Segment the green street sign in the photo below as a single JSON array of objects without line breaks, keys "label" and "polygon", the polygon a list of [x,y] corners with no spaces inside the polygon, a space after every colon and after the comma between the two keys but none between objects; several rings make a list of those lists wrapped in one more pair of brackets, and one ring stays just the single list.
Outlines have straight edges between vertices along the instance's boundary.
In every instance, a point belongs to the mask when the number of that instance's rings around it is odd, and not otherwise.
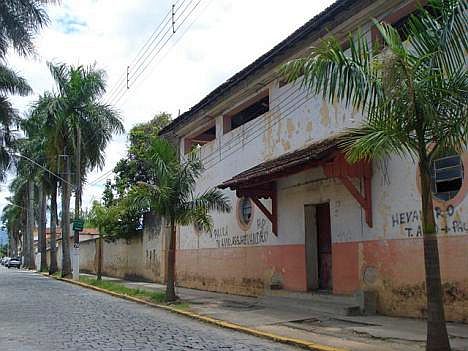
[{"label": "green street sign", "polygon": [[82,219],[75,219],[73,222],[73,230],[76,231],[82,231],[84,227],[84,220]]}]

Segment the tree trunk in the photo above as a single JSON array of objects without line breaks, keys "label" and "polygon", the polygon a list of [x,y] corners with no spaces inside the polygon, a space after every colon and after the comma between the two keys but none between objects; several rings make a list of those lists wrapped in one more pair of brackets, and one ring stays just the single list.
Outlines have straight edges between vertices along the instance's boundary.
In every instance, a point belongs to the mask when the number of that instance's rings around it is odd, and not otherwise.
[{"label": "tree trunk", "polygon": [[51,275],[57,272],[58,268],[57,262],[56,239],[57,215],[57,184],[54,180],[51,196],[50,222],[50,261],[49,274]]},{"label": "tree trunk", "polygon": [[44,185],[40,183],[39,190],[39,217],[38,234],[38,238],[40,238],[39,243],[39,251],[41,254],[40,269],[38,269],[42,272],[47,271],[47,250],[46,231],[46,227],[47,221],[46,223],[47,200],[47,195],[44,189]]},{"label": "tree trunk", "polygon": [[171,302],[175,301],[177,298],[175,292],[175,260],[176,238],[176,229],[175,224],[173,220],[171,220],[170,229],[170,235],[167,264],[168,263],[167,275],[166,296],[166,301]]},{"label": "tree trunk", "polygon": [[430,183],[430,163],[424,156],[419,163],[421,183],[422,217],[425,267],[427,303],[427,336],[426,351],[445,351],[450,350],[450,345],[446,327],[444,309],[439,259],[438,244],[436,232],[436,227]]},{"label": "tree trunk", "polygon": [[70,162],[69,157],[67,157],[65,163],[66,172],[65,177],[65,181],[62,181],[62,219],[61,223],[62,227],[62,271],[61,276],[63,277],[70,278],[72,273],[71,270],[70,245],[70,202],[71,192],[70,185],[71,181],[70,166]]},{"label": "tree trunk", "polygon": [[34,233],[33,235],[35,219],[34,214],[34,184],[33,180],[28,180],[28,205],[27,212],[28,210],[27,219],[27,246],[26,250],[27,254],[27,259],[28,263],[26,265],[26,269],[35,269],[34,248],[33,243],[34,245]]},{"label": "tree trunk", "polygon": [[22,250],[23,262],[23,266],[25,269],[29,269],[30,264],[29,249],[29,226],[30,219],[29,218],[29,202],[26,198],[26,224],[23,228],[23,241]]},{"label": "tree trunk", "polygon": [[11,244],[10,248],[12,256],[13,257],[17,257],[18,255],[18,244],[17,239],[18,235],[15,228],[11,236]]},{"label": "tree trunk", "polygon": [[103,250],[103,243],[102,234],[99,234],[98,243],[98,255],[97,274],[97,280],[101,280],[102,278],[102,268]]}]

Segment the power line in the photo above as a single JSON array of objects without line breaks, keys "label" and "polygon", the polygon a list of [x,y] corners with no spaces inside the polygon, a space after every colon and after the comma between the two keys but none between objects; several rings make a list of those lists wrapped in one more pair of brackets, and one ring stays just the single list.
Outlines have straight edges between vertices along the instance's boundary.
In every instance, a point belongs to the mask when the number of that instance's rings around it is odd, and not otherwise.
[{"label": "power line", "polygon": [[[135,85],[141,77],[162,51],[166,46],[170,40],[179,30],[193,13],[197,7],[198,7],[202,0],[198,0],[193,7],[189,10],[188,14],[184,16],[184,15],[191,5],[195,0],[191,0],[181,11],[177,18],[175,19],[176,23],[180,22],[176,28],[174,33],[170,24],[158,42],[147,54],[144,60],[140,64],[133,72],[130,76],[130,88]],[[122,89],[120,94],[111,102],[117,105],[124,96],[128,90],[126,89]],[[184,2],[182,2],[179,9],[183,6]],[[185,35],[185,31],[182,36]]]},{"label": "power line", "polygon": [[[164,25],[170,15],[170,11],[168,11],[163,19],[160,23],[147,39],[136,55],[130,63],[129,66],[136,65],[144,54],[146,53],[147,49],[151,46],[154,41],[159,35],[160,28]],[[124,72],[116,82],[112,89],[108,92],[106,100],[111,101],[119,93],[122,88],[122,86],[126,79],[126,75]]]},{"label": "power line", "polygon": [[[200,10],[198,14],[193,20],[193,21],[188,24],[184,31],[173,43],[171,47],[165,52],[164,56],[160,57],[158,61],[155,61],[153,67],[156,67],[158,63],[164,60],[170,52],[171,49],[176,46],[185,35],[192,26],[199,18],[208,7],[213,1],[214,0],[209,0],[204,8]],[[140,86],[149,76],[148,74],[141,79],[138,83]],[[190,12],[193,12],[196,7],[194,7],[194,9]],[[186,17],[183,22],[185,22],[185,20],[189,17]],[[125,101],[125,98],[121,101]],[[178,31],[178,28],[175,30]]]},{"label": "power line", "polygon": [[[130,87],[132,87],[153,62],[169,41],[179,30],[200,4],[202,0],[198,0],[188,13],[174,29],[171,34],[167,29],[163,36],[151,50],[150,45],[155,42],[165,28],[162,24],[167,21],[165,17],[158,27],[153,33],[154,38],[148,41],[150,43],[145,50],[139,50],[148,56],[144,60],[140,58],[136,60],[136,64],[140,62],[139,66],[129,78],[131,82]],[[122,88],[113,98],[112,104],[118,103],[125,95],[128,89]],[[189,24],[184,32],[180,35],[176,41],[166,53],[165,57],[169,52],[181,39],[198,18],[199,16]],[[191,0],[183,9],[182,11],[174,21],[177,24],[178,22],[193,2],[195,0]],[[87,185],[93,185],[105,178],[106,177],[102,175]],[[157,46],[168,34],[169,36],[159,49],[155,52]],[[183,6],[186,0],[183,0],[175,11],[176,12]],[[112,173],[112,170],[104,174],[106,175]],[[148,62],[147,58],[152,55],[151,59]],[[158,34],[154,35],[158,30],[160,29]],[[210,1],[207,6],[212,2]],[[142,65],[146,63],[143,67]]]},{"label": "power line", "polygon": [[[178,20],[174,18],[174,22],[172,20],[170,17],[172,10],[170,10],[163,21],[163,22],[167,23],[168,27],[166,31],[164,32],[164,28],[166,27],[166,24],[162,25],[163,23],[158,27],[159,32],[157,33],[140,56],[136,62],[132,63],[131,66],[135,66],[137,67],[132,74],[135,75],[140,67],[141,67],[149,56],[153,53],[155,49],[163,39],[170,30],[175,35],[174,27],[171,26]],[[177,8],[173,7],[174,13],[178,12],[183,5],[187,0],[183,0],[181,4]],[[164,33],[163,37],[159,39],[155,45],[156,40],[163,32]],[[173,6],[174,6],[178,3],[176,2]],[[192,2],[193,0],[189,1]]]},{"label": "power line", "polygon": [[[171,29],[171,17],[172,9],[168,11],[163,19],[144,44],[140,49],[137,54],[127,67],[129,67],[129,74],[125,80],[127,74],[123,74],[123,82],[119,85],[118,89],[114,89],[113,94],[106,99],[110,104],[114,104],[121,99],[122,95],[128,90],[130,81],[135,73],[146,61],[149,55],[151,55],[157,47],[166,36]],[[187,0],[183,0],[181,4],[173,11],[178,11],[185,2]],[[163,37],[158,40],[162,33],[164,33]],[[174,6],[178,4],[179,0],[174,3]],[[163,30],[167,27],[166,31]],[[122,84],[126,82],[128,84]]]},{"label": "power line", "polygon": [[110,174],[113,172],[113,169],[110,170],[106,172],[107,173],[102,174],[92,181],[86,184],[86,185],[91,186],[96,184],[100,182]]},{"label": "power line", "polygon": [[[168,33],[169,36],[159,49],[156,52],[157,46],[156,44],[153,48],[147,55],[145,59],[135,71],[135,72],[131,78],[133,81],[137,81],[139,77],[143,74],[154,59],[158,55],[168,42],[175,34],[183,24],[188,17],[193,13],[193,9],[197,7],[201,0],[197,0],[199,1],[179,25],[175,28],[169,27],[160,40],[157,44],[161,43]],[[190,0],[190,1],[182,10],[182,11],[175,20],[175,24],[181,18],[189,7],[195,0]],[[185,1],[180,5],[182,6]],[[179,7],[177,11],[181,8]],[[149,57],[149,61],[147,60]]]},{"label": "power line", "polygon": [[[137,63],[141,61],[140,66],[146,63],[146,65],[139,71],[137,76],[133,77],[133,81],[137,81],[138,79],[145,71],[154,59],[165,46],[172,37],[185,22],[189,16],[193,13],[194,9],[200,4],[201,0],[199,0],[192,9],[182,21],[175,30],[175,32],[169,35],[169,36],[156,53],[152,54],[162,40],[166,37],[169,32],[170,27],[164,35],[152,49],[149,48],[155,41],[158,37],[165,26],[164,22],[168,22],[169,18],[167,14],[166,16],[158,27],[162,29],[155,36],[154,33],[158,32],[158,28],[154,31],[150,38],[154,37],[148,41],[145,49],[140,50],[143,54],[133,60]],[[120,95],[116,95],[115,101],[109,101],[108,104],[115,104],[119,102],[119,101],[127,91],[129,89],[121,89]],[[176,23],[184,14],[190,5],[194,0],[191,0],[175,20]],[[85,141],[85,144],[89,145],[89,143],[95,140],[98,135],[95,131],[92,137]],[[149,55],[153,55],[151,59],[148,62],[145,57],[141,62],[143,56],[141,56],[147,54],[147,58]],[[180,9],[182,7],[186,0],[183,0],[179,6],[176,10]],[[151,50],[148,55],[148,50]]]},{"label": "power line", "polygon": [[72,184],[67,181],[58,175],[51,171],[47,168],[36,162],[30,158],[24,155],[18,154],[9,154],[12,156],[21,157],[29,161],[35,165],[39,167],[57,178],[69,185],[74,186],[74,184]]}]

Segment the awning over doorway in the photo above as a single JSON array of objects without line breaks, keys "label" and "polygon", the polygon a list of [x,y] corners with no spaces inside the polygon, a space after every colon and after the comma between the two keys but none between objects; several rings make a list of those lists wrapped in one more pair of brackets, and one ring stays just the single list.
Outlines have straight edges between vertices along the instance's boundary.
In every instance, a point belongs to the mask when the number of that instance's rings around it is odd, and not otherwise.
[{"label": "awning over doorway", "polygon": [[[271,221],[273,234],[277,234],[277,203],[276,180],[316,167],[322,167],[326,176],[338,178],[362,207],[365,211],[367,224],[372,228],[371,189],[371,182],[372,170],[370,162],[362,161],[352,164],[348,163],[339,147],[339,138],[335,137],[312,144],[306,147],[262,163],[236,175],[218,186],[222,189],[229,188],[235,192],[238,197],[249,197]],[[350,178],[362,178],[364,185],[363,194],[354,186]],[[270,198],[272,202],[272,211],[268,210],[259,199]]]}]

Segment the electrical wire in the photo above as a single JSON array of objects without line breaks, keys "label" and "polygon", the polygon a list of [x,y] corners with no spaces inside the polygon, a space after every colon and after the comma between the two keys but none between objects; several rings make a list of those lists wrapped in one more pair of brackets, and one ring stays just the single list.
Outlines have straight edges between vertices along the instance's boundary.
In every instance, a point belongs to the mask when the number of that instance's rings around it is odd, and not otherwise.
[{"label": "electrical wire", "polygon": [[[199,0],[195,5],[183,19],[179,25],[173,29],[173,33],[169,35],[169,36],[160,48],[154,53],[155,50],[161,42],[167,35],[170,28],[172,31],[172,25],[168,28],[163,36],[151,50],[150,48],[162,32],[171,19],[169,16],[172,12],[172,10],[168,12],[163,20],[140,50],[132,62],[140,65],[137,67],[137,76],[133,77],[133,81],[137,81],[141,75],[142,75],[173,36],[181,27],[192,14],[196,7],[200,4],[201,0]],[[110,105],[118,103],[129,89],[120,89],[120,94],[118,88],[112,101],[106,101]],[[186,11],[195,0],[191,0],[178,16],[174,18],[174,23],[177,23],[179,19],[183,16]],[[97,138],[97,134],[96,131],[93,136],[84,142],[88,145]],[[187,0],[183,0],[178,7],[173,10],[175,14],[184,4]],[[142,69],[138,71],[145,63],[147,64]],[[152,55],[153,55],[149,61],[146,59]],[[177,6],[179,0],[173,5]]]},{"label": "electrical wire", "polygon": [[[132,78],[131,86],[136,83],[141,76],[148,68],[154,61],[155,59],[168,43],[169,41],[179,30],[193,13],[200,4],[202,0],[198,0],[185,17],[181,21],[172,33],[167,30],[163,37],[158,41],[157,45],[161,42],[161,40],[169,34],[169,36],[159,49],[156,52],[156,46],[151,50],[149,55],[153,55],[149,61],[145,59],[141,63],[139,67],[145,63],[147,64],[139,70],[137,69]],[[176,17],[174,22],[177,23],[184,15],[187,10],[195,0],[191,0],[183,9],[181,13]],[[125,95],[128,89],[122,89],[120,95],[116,95],[115,99],[108,104],[117,104]],[[198,17],[188,25],[186,29],[182,34],[166,53],[167,56],[169,50],[173,48],[187,32],[188,30],[194,23]],[[176,12],[181,8],[185,2],[185,0],[180,3],[179,7],[174,11]],[[95,133],[95,137],[87,141],[88,143],[93,140],[98,136]],[[153,43],[158,36],[161,31],[153,38]],[[158,28],[164,29],[166,27],[160,25]],[[88,184],[88,185],[95,184],[96,180]],[[149,45],[148,48],[143,52],[148,52]],[[102,182],[102,178],[98,180]],[[166,21],[166,18],[162,22]],[[109,174],[110,172],[106,173]]]},{"label": "electrical wire", "polygon": [[22,157],[23,158],[27,160],[37,166],[54,176],[60,180],[73,187],[76,185],[70,183],[58,175],[51,171],[47,168],[41,165],[30,158],[24,155],[18,154],[10,154],[10,156]]}]

